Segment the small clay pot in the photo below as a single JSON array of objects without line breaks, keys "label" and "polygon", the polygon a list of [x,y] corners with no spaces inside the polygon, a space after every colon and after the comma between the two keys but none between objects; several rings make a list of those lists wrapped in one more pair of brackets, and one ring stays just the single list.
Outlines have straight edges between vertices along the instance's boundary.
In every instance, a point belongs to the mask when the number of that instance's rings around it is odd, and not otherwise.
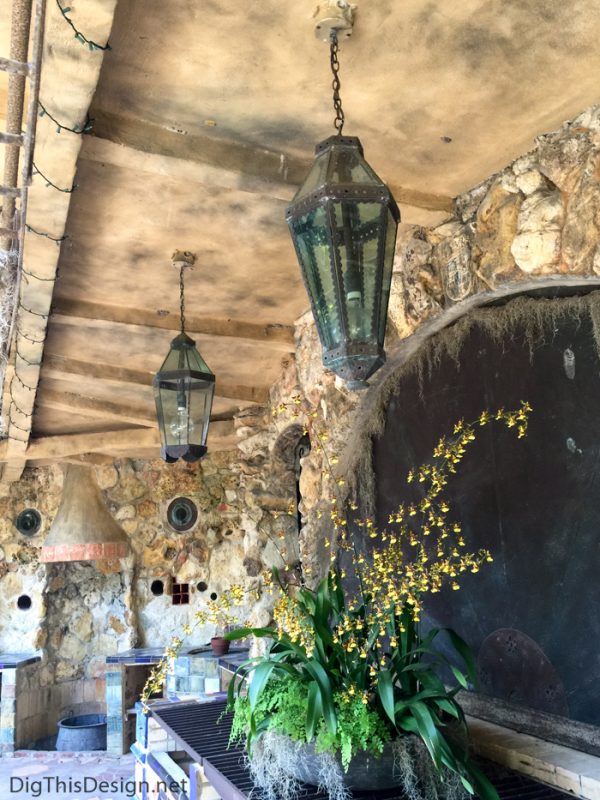
[{"label": "small clay pot", "polygon": [[222,656],[228,653],[230,648],[230,641],[223,638],[223,637],[218,636],[211,638],[211,646],[213,653],[217,656]]}]

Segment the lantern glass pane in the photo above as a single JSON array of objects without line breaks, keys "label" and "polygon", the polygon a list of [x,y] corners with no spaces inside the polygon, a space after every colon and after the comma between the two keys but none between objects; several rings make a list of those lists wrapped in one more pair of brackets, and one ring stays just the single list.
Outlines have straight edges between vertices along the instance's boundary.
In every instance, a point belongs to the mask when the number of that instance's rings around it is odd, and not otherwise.
[{"label": "lantern glass pane", "polygon": [[189,379],[162,381],[160,390],[164,422],[165,446],[189,444],[196,440],[194,419],[189,412]]},{"label": "lantern glass pane", "polygon": [[329,160],[329,154],[326,150],[316,158],[308,175],[304,182],[294,197],[294,202],[304,198],[313,192],[326,182],[327,168]]},{"label": "lantern glass pane", "polygon": [[187,369],[186,350],[188,348],[176,348],[172,347],[169,352],[158,373],[169,372],[180,369]]},{"label": "lantern glass pane", "polygon": [[335,234],[336,246],[343,283],[344,298],[347,320],[347,338],[352,341],[362,341],[374,339],[376,335],[375,324],[375,317],[377,297],[378,250],[382,207],[380,203],[372,202],[342,201],[333,204],[336,229]]},{"label": "lantern glass pane", "polygon": [[354,183],[369,186],[379,186],[382,182],[360,154],[358,147],[338,146],[333,145],[329,151],[330,156],[327,177],[327,183],[338,184]]},{"label": "lantern glass pane", "polygon": [[187,360],[187,368],[193,371],[213,374],[196,348],[192,348],[187,348],[186,358]]},{"label": "lantern glass pane", "polygon": [[173,379],[161,380],[157,391],[160,408],[161,437],[165,446],[182,445],[200,445],[205,443],[210,417],[214,388],[214,382],[202,381],[185,376],[179,379]]},{"label": "lantern glass pane", "polygon": [[[190,416],[193,421],[195,428],[194,436],[190,439],[191,444],[205,445],[207,437],[214,391],[214,383],[204,383],[203,388],[196,388],[190,392],[189,402]],[[199,382],[195,381],[196,387],[199,387]]]},{"label": "lantern glass pane", "polygon": [[188,344],[179,342],[180,337],[176,337],[172,344],[168,354],[159,371],[159,373],[171,372],[177,370],[186,370],[212,374],[210,369],[194,345],[193,341],[186,337]]},{"label": "lantern glass pane", "polygon": [[336,290],[332,269],[328,219],[326,207],[318,207],[292,222],[293,235],[299,259],[308,288],[314,315],[323,346],[328,349],[337,346],[341,340],[341,332]]},{"label": "lantern glass pane", "polygon": [[395,247],[398,224],[394,218],[389,208],[387,214],[387,224],[384,254],[383,276],[381,294],[379,317],[379,342],[383,344],[385,337],[386,323],[395,251]]}]

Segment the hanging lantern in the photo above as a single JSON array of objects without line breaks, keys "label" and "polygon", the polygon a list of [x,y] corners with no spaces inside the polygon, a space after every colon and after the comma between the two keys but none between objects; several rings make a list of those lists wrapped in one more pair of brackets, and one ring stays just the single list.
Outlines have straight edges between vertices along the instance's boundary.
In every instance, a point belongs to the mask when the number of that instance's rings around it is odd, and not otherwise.
[{"label": "hanging lantern", "polygon": [[161,439],[161,457],[170,464],[181,458],[187,462],[197,461],[208,452],[206,445],[215,385],[215,377],[195,347],[195,342],[185,333],[184,298],[184,269],[194,263],[195,257],[190,253],[177,252],[174,256],[174,264],[180,268],[180,295],[181,333],[172,340],[168,355],[153,380],[158,421]]},{"label": "hanging lantern", "polygon": [[366,388],[366,380],[385,363],[384,342],[397,228],[400,218],[399,209],[390,191],[365,160],[359,138],[343,136],[344,117],[340,96],[337,30],[333,26],[330,36],[331,60],[337,133],[316,146],[316,159],[307,178],[288,207],[286,215],[323,349],[323,365],[346,380],[349,389]]}]

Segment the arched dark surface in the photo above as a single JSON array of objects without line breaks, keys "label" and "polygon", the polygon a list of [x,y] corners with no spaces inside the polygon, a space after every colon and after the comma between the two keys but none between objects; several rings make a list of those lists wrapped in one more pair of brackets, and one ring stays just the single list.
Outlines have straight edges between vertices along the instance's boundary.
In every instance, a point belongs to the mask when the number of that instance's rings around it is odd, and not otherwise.
[{"label": "arched dark surface", "polygon": [[[551,705],[541,710],[565,714],[564,697],[570,718],[600,726],[600,510],[600,365],[591,323],[586,314],[580,319],[549,320],[544,333],[544,344],[535,346],[532,357],[523,332],[514,327],[512,338],[496,343],[478,327],[471,330],[460,349],[460,370],[452,359],[445,356],[421,385],[416,374],[403,378],[388,408],[385,433],[374,445],[374,463],[377,476],[377,507],[379,524],[385,526],[390,511],[409,495],[405,477],[410,467],[427,460],[440,436],[451,431],[456,419],[475,419],[484,408],[516,407],[521,400],[528,400],[533,407],[528,437],[520,441],[500,425],[483,428],[448,491],[455,517],[461,520],[469,548],[488,547],[496,560],[476,575],[464,575],[459,593],[448,589],[427,599],[428,619],[454,627],[478,652],[485,639],[500,629],[512,629],[524,635],[517,640],[533,640],[562,684],[561,704],[552,707],[550,690],[542,693]],[[539,692],[510,699],[524,706],[539,707]],[[498,688],[508,682],[498,679],[482,689],[498,696]],[[538,651],[533,646],[523,659]]]}]

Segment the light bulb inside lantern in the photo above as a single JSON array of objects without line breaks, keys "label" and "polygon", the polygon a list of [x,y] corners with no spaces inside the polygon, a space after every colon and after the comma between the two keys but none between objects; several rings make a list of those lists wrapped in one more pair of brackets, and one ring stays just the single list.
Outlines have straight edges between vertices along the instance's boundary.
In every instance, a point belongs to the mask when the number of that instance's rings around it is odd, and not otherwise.
[{"label": "light bulb inside lantern", "polygon": [[180,388],[177,394],[177,417],[169,426],[171,433],[175,436],[180,436],[183,434],[191,434],[195,428],[193,421],[189,417],[186,394],[184,389]]},{"label": "light bulb inside lantern", "polygon": [[346,293],[348,320],[350,334],[353,336],[358,336],[362,329],[362,293],[358,290],[351,290]]}]

